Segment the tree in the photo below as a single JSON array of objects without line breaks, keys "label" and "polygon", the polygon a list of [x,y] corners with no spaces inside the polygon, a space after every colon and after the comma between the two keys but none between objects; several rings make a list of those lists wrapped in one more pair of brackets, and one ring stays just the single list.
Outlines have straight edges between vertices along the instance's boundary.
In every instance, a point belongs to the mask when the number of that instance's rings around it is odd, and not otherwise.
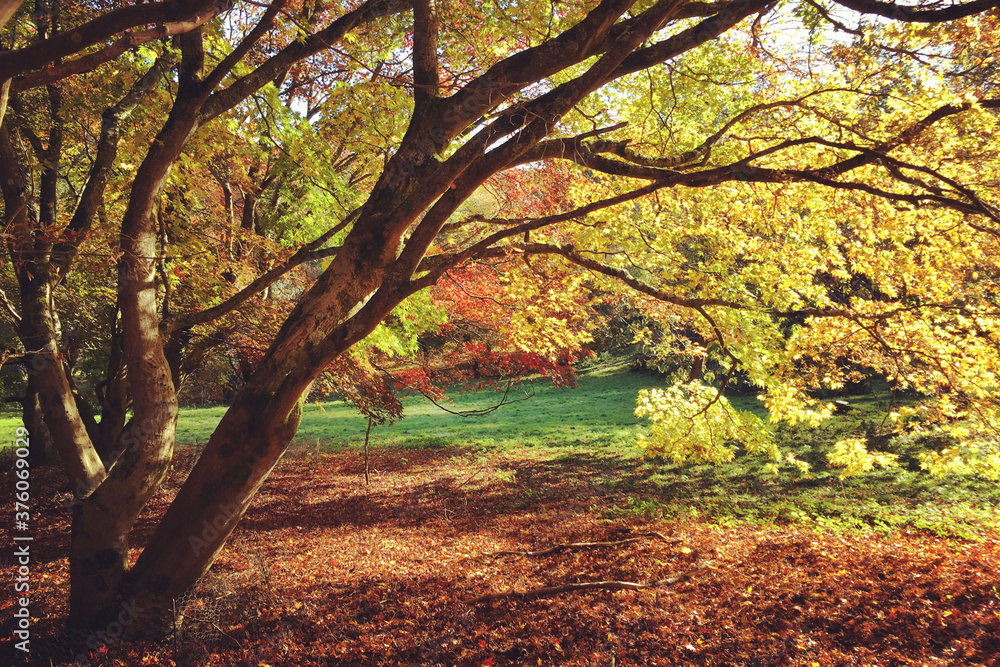
[{"label": "tree", "polygon": [[[646,299],[650,313],[695,327],[717,356],[760,386],[775,418],[808,419],[823,411],[809,403],[808,387],[843,381],[831,351],[940,396],[942,414],[982,427],[995,415],[997,237],[996,91],[980,71],[995,66],[988,49],[949,47],[946,30],[990,44],[997,34],[996,0],[908,6],[870,0],[788,3],[761,0],[448,4],[370,0],[340,5],[285,0],[236,6],[192,0],[114,6],[38,0],[8,23],[0,73],[12,100],[0,132],[6,251],[19,293],[7,309],[37,375],[41,406],[76,498],[71,553],[70,624],[103,628],[125,599],[137,616],[130,632],[161,631],[175,600],[205,573],[296,431],[302,398],[318,375],[370,335],[401,303],[474,262],[510,257],[585,272],[592,284],[622,286]],[[169,211],[171,181],[198,152],[189,149],[221,122],[268,98],[302,106],[314,128],[357,130],[340,135],[351,157],[370,171],[352,184],[360,205],[325,222],[314,238],[199,309],[193,298],[182,312],[165,309],[163,216]],[[327,265],[283,320],[137,561],[129,567],[128,530],[170,466],[177,413],[176,368],[185,333],[239,310],[293,268],[320,259]],[[133,416],[103,452],[88,429],[66,367],[56,299],[88,240],[113,228],[119,256],[114,328]],[[518,178],[539,163],[563,163],[574,176],[567,196],[509,216],[462,215],[461,206],[492,180]],[[76,139],[75,112],[93,120],[92,99],[65,94],[117,76],[126,92],[105,103],[98,135]],[[137,132],[122,143],[126,118],[141,108],[150,141]],[[780,20],[796,26],[792,38],[777,38]],[[136,157],[125,170],[117,151]]]}]

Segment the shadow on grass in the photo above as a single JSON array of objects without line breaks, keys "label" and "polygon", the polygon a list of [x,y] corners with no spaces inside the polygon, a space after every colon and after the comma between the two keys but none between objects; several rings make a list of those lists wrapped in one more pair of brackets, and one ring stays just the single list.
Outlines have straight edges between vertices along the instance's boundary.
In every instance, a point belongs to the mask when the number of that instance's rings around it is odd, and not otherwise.
[{"label": "shadow on grass", "polygon": [[[372,452],[373,485],[364,486],[362,458],[349,451],[318,459],[290,459],[283,462],[243,521],[249,528],[264,531],[292,526],[302,528],[396,524],[412,526],[433,519],[449,520],[459,531],[467,518],[473,521],[468,530],[477,530],[509,512],[550,511],[589,512],[607,519],[626,516],[647,518],[697,518],[725,525],[736,523],[799,525],[825,530],[925,531],[938,536],[977,540],[997,526],[1000,491],[993,485],[966,479],[939,480],[923,474],[897,469],[873,473],[862,478],[843,480],[825,470],[805,477],[788,472],[767,474],[757,459],[739,460],[733,464],[672,466],[643,460],[611,450],[574,451],[534,448],[517,451],[487,452],[450,447],[434,449],[380,449]],[[324,498],[303,506],[301,490],[288,483],[298,465],[318,466],[309,495]]]}]

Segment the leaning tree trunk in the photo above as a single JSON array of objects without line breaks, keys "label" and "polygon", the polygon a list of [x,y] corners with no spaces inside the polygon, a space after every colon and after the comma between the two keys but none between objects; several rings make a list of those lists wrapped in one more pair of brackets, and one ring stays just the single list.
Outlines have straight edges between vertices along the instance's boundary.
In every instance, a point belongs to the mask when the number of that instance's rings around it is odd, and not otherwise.
[{"label": "leaning tree trunk", "polygon": [[197,463],[132,570],[122,598],[129,601],[135,613],[135,621],[128,629],[129,635],[161,637],[169,630],[174,601],[180,598],[209,568],[261,485],[271,471],[297,430],[301,411],[298,401],[276,401],[266,394],[243,390],[239,394],[208,442]]},{"label": "leaning tree trunk", "polygon": [[371,253],[373,233],[362,230],[348,238],[335,260],[285,322],[274,344],[225,414],[131,572],[124,596],[133,602],[140,620],[128,629],[135,635],[163,633],[176,601],[208,570],[261,486],[282,455],[297,430],[301,412],[301,398],[314,378],[339,355],[370,333],[405,295],[381,289],[381,297],[371,298],[386,278],[387,257],[395,256],[391,243],[383,256]]},{"label": "leaning tree trunk", "polygon": [[168,469],[173,453],[178,401],[159,331],[154,259],[157,255],[156,205],[171,167],[189,137],[197,130],[197,105],[177,105],[137,172],[122,223],[121,242],[123,258],[119,274],[119,300],[124,360],[132,398],[132,418],[122,431],[115,449],[121,452],[103,483],[86,500],[75,517],[70,554],[70,627],[100,628],[122,613],[121,591],[128,558],[128,534],[142,509],[159,486]]}]

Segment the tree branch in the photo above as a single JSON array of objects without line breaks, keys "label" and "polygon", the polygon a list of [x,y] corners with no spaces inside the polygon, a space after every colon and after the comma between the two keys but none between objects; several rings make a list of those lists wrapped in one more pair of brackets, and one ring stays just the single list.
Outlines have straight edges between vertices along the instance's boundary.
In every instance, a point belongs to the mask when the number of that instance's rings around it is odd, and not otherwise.
[{"label": "tree branch", "polygon": [[421,115],[429,103],[438,96],[440,83],[439,76],[437,51],[438,39],[438,24],[436,0],[413,0],[413,13],[414,21],[413,44],[414,117]]},{"label": "tree branch", "polygon": [[53,248],[53,258],[56,265],[57,275],[60,280],[66,276],[82,242],[86,238],[98,209],[103,199],[106,186],[117,156],[121,125],[141,102],[148,97],[173,63],[173,53],[167,50],[115,105],[105,110],[102,116],[101,132],[90,173],[72,218]]},{"label": "tree branch", "polygon": [[[607,82],[623,60],[646,39],[666,24],[681,5],[678,0],[661,0],[635,17],[633,26],[603,52],[602,56],[583,73],[530,102],[505,109],[485,128],[456,151],[433,176],[437,189],[450,181],[450,187],[433,203],[411,235],[397,261],[397,270],[409,276],[422,259],[428,247],[457,207],[492,175],[509,166],[549,134],[560,119],[582,100]],[[498,147],[488,150],[494,142],[505,135],[513,135]],[[613,25],[609,18],[605,30]],[[592,35],[590,39],[598,39],[600,35]]]},{"label": "tree branch", "polygon": [[217,14],[213,11],[206,11],[185,21],[173,22],[139,32],[130,33],[99,51],[77,58],[56,66],[40,70],[14,79],[11,86],[11,93],[18,93],[32,88],[57,82],[67,77],[92,71],[101,65],[114,59],[129,50],[147,43],[183,34],[198,28]]},{"label": "tree branch", "polygon": [[[923,9],[918,6],[905,6],[889,2],[882,2],[875,0],[833,0],[838,4],[863,14],[873,14],[900,21],[907,22],[935,23],[959,19],[989,10],[1000,6],[1000,0],[977,0],[963,4],[957,4],[939,9]],[[933,7],[939,3],[932,3]]]},{"label": "tree branch", "polygon": [[608,266],[584,256],[571,245],[561,245],[532,243],[534,244],[513,244],[509,247],[515,250],[531,254],[553,254],[561,256],[579,266],[616,279],[637,291],[665,303],[701,311],[706,306],[718,306],[730,308],[745,308],[744,304],[726,299],[710,298],[693,298],[676,295],[646,284],[632,277],[624,270]]},{"label": "tree branch", "polygon": [[702,166],[708,161],[713,147],[733,126],[760,112],[777,108],[801,106],[803,102],[812,97],[828,93],[845,92],[849,89],[836,88],[817,90],[792,100],[779,101],[755,105],[734,116],[714,133],[708,137],[698,146],[685,152],[660,158],[641,155],[628,147],[628,142],[610,142],[606,144],[598,143],[591,144],[587,149],[593,153],[612,153],[633,164],[661,169],[677,169],[692,168],[691,163],[698,159]]},{"label": "tree branch", "polygon": [[354,221],[359,214],[359,210],[354,210],[343,221],[298,250],[281,265],[274,267],[257,278],[245,287],[221,303],[211,308],[182,315],[162,321],[160,326],[161,332],[165,335],[211,321],[234,311],[254,296],[262,291],[276,280],[301,264],[333,256],[339,251],[339,247],[322,249],[323,245]]},{"label": "tree branch", "polygon": [[[0,0],[0,29],[2,29],[13,15],[19,8],[23,2],[23,0]],[[2,119],[2,114],[0,114],[0,119]]]},{"label": "tree branch", "polygon": [[[0,53],[0,72],[4,72],[4,78],[13,78],[42,68],[47,64],[72,55],[135,27],[152,24],[156,27],[136,34],[137,45],[170,34],[178,34],[185,29],[193,29],[225,9],[225,5],[217,0],[169,0],[165,2],[132,5],[111,11],[78,27],[63,32],[28,47]],[[104,62],[122,53],[124,49],[115,53],[99,61]],[[28,87],[48,82],[44,80]],[[127,35],[123,39],[128,40],[133,38]]]},{"label": "tree branch", "polygon": [[544,227],[583,217],[596,211],[643,197],[665,186],[659,183],[654,183],[622,194],[599,200],[564,213],[530,219],[514,220],[514,226],[494,233],[462,251],[449,255],[435,255],[424,258],[413,273],[428,272],[419,278],[413,280],[407,291],[417,291],[433,284],[446,271],[470,259],[481,256],[498,243],[509,238]]},{"label": "tree branch", "polygon": [[[597,142],[572,146],[573,150],[565,150],[557,156],[551,148],[538,154],[540,158],[563,157],[592,169],[617,176],[660,182],[664,185],[684,185],[690,187],[705,187],[727,181],[762,182],[780,183],[809,181],[835,188],[860,190],[888,199],[917,205],[929,201],[967,213],[980,214],[1000,223],[1000,215],[973,192],[934,170],[898,161],[888,155],[891,150],[910,143],[934,123],[977,106],[989,109],[1000,109],[1000,99],[987,99],[976,102],[942,106],[888,140],[866,147],[850,143],[831,142],[820,137],[805,137],[785,141],[752,154],[732,164],[696,172],[682,172],[657,166],[658,160],[641,156],[629,150],[620,142]],[[969,201],[964,201],[931,191],[925,194],[905,194],[882,190],[866,184],[840,181],[835,178],[861,167],[880,163],[884,166],[917,170],[940,179]],[[811,144],[852,151],[858,154],[828,166],[811,169],[775,169],[752,166],[752,162],[786,149]],[[908,184],[932,189],[911,179],[903,178],[897,171],[893,177]],[[774,106],[798,105],[799,101],[774,103]],[[611,152],[623,160],[612,159],[598,152]]]},{"label": "tree branch", "polygon": [[484,416],[493,412],[506,405],[525,401],[533,398],[534,393],[523,392],[525,397],[509,400],[508,399],[509,392],[513,383],[511,381],[507,386],[501,399],[499,402],[485,408],[468,410],[452,410],[444,406],[436,400],[428,393],[419,389],[416,391],[436,407],[446,413],[462,417],[475,417]]},{"label": "tree branch", "polygon": [[14,306],[9,300],[5,292],[0,288],[0,304],[11,318],[14,325],[14,329],[16,330],[20,327],[21,317]]},{"label": "tree branch", "polygon": [[213,93],[202,109],[200,122],[203,123],[227,111],[272,81],[294,63],[323,50],[338,42],[349,32],[361,24],[405,11],[407,7],[404,0],[367,0],[362,5],[332,22],[328,27],[301,40],[291,43],[247,75],[242,77],[224,89]]},{"label": "tree branch", "polygon": [[253,29],[233,50],[228,56],[222,60],[206,78],[205,83],[205,89],[209,91],[214,90],[232,70],[247,54],[250,50],[271,28],[277,15],[285,5],[288,0],[274,0]]},{"label": "tree branch", "polygon": [[651,67],[715,39],[750,15],[763,11],[772,4],[772,0],[735,0],[726,5],[716,14],[685,30],[649,47],[635,50],[622,64],[615,74],[615,78],[634,72]]},{"label": "tree branch", "polygon": [[[545,79],[565,68],[604,51],[616,35],[615,24],[621,16],[636,0],[604,0],[582,20],[559,35],[536,46],[521,50],[495,64],[450,97],[440,100],[433,112],[440,119],[436,129],[440,135],[439,143],[452,140],[490,109],[529,85]],[[621,22],[620,28],[632,23],[633,19]]]}]

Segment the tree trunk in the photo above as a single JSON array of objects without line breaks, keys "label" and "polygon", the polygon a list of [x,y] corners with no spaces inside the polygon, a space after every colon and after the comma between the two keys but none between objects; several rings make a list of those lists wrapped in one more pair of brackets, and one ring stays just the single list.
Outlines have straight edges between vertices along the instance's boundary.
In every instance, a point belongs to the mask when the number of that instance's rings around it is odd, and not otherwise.
[{"label": "tree trunk", "polygon": [[53,464],[59,461],[58,453],[55,448],[55,444],[45,422],[39,398],[38,378],[37,374],[29,374],[25,396],[20,399],[22,406],[22,421],[29,430],[30,438],[29,461],[32,466]]},{"label": "tree trunk", "polygon": [[[193,99],[181,100],[191,91],[182,87],[178,102],[136,174],[122,224],[121,238],[122,260],[119,271],[119,302],[124,359],[132,398],[132,418],[121,433],[116,449],[121,451],[107,478],[84,503],[75,516],[70,556],[70,627],[85,629],[100,628],[122,613],[120,596],[128,555],[128,534],[141,511],[160,484],[172,460],[177,414],[177,397],[159,330],[159,315],[155,283],[158,231],[156,220],[157,205],[171,167],[197,126],[199,103]],[[200,33],[181,36],[183,49],[200,49]]]},{"label": "tree trunk", "polygon": [[384,232],[367,230],[361,221],[332,264],[299,303],[247,384],[239,391],[131,572],[124,596],[137,606],[139,621],[128,630],[137,635],[155,635],[164,631],[175,602],[207,571],[297,430],[301,412],[301,398],[315,377],[339,355],[372,331],[405,296],[385,288],[380,298],[371,298],[386,278],[386,268],[396,253],[391,241],[379,254],[371,253],[373,239]]},{"label": "tree trunk", "polygon": [[[128,393],[120,332],[115,331],[111,338],[108,368],[106,378],[98,387],[98,399],[102,409],[101,418],[99,423],[100,433],[99,440],[94,444],[98,452],[107,465],[116,458],[120,452],[117,449],[120,437],[125,425],[128,402]],[[112,328],[116,327],[117,314],[112,322]]]},{"label": "tree trunk", "polygon": [[[66,374],[72,395],[76,403],[77,409],[88,435],[88,437],[92,444],[98,442],[100,435],[100,428],[92,408],[90,404],[80,392],[75,383],[72,376],[72,369],[68,364],[64,364]],[[109,463],[102,458],[106,468]]]},{"label": "tree trunk", "polygon": [[51,291],[50,268],[45,262],[34,262],[35,252],[25,178],[5,127],[0,132],[0,173],[6,210],[15,212],[7,226],[15,240],[13,254],[21,298],[22,318],[19,327],[19,336],[28,354],[29,383],[36,387],[39,404],[73,490],[77,497],[86,497],[105,477],[104,467],[93,446],[77,407],[58,343],[57,317]]},{"label": "tree trunk", "polygon": [[[51,242],[33,238],[36,229],[46,233],[58,223],[58,183],[63,140],[62,95],[58,86],[47,86],[49,113],[52,119],[47,146],[43,151],[35,150],[43,160],[38,191],[38,208],[29,207],[29,194],[34,188],[29,186],[29,169],[14,148],[6,131],[0,141],[0,159],[10,162],[3,168],[7,182],[4,195],[6,205],[17,202],[17,212],[12,216],[15,230],[15,270],[18,280],[22,310],[20,337],[31,357],[29,368],[29,385],[37,389],[40,410],[46,417],[49,432],[57,447],[75,492],[80,496],[90,492],[104,477],[104,466],[93,450],[91,435],[77,401],[64,347],[60,346],[60,322],[52,291],[58,280],[49,259],[52,248]],[[39,21],[55,21],[54,16],[44,16]]]},{"label": "tree trunk", "polygon": [[133,601],[137,620],[129,629],[130,635],[160,637],[168,630],[174,604],[210,567],[257,492],[296,432],[301,414],[300,404],[294,400],[291,409],[285,409],[287,403],[245,390],[240,392],[213,434],[192,471],[133,568],[123,597]]}]

